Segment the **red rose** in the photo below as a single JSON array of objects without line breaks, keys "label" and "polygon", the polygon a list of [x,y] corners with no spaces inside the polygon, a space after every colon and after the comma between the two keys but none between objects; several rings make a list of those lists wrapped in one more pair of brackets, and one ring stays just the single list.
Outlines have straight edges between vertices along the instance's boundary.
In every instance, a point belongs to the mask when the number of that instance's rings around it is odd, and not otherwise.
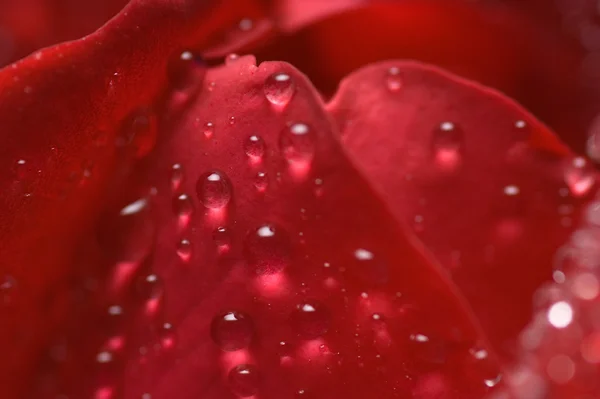
[{"label": "red rose", "polygon": [[[1,191],[0,284],[0,374],[5,398],[391,398],[575,398],[599,393],[600,332],[598,322],[600,207],[594,200],[596,168],[561,142],[553,132],[579,152],[587,142],[590,156],[597,156],[593,122],[596,103],[593,4],[581,1],[555,8],[538,2],[396,1],[268,1],[132,0],[113,20],[85,38],[44,49],[0,70]],[[95,28],[94,19],[72,18],[38,2],[29,7],[8,3],[8,28],[14,47],[6,61],[40,46],[76,37]],[[580,33],[583,50],[562,30],[556,10],[569,17],[564,24]]]}]

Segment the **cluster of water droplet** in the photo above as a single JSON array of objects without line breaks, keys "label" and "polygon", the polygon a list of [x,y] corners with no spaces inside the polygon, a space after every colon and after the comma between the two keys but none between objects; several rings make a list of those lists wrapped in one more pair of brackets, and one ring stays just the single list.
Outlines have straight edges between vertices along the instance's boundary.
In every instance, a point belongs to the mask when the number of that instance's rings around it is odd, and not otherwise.
[{"label": "cluster of water droplet", "polygon": [[597,368],[600,361],[600,325],[597,320],[600,313],[600,203],[597,198],[587,205],[579,228],[573,232],[570,241],[556,252],[552,282],[540,288],[534,296],[534,316],[529,325],[522,331],[519,341],[522,356],[518,365],[507,375],[507,390],[490,398],[545,399],[572,397],[590,398],[600,396],[600,384],[597,377]]}]

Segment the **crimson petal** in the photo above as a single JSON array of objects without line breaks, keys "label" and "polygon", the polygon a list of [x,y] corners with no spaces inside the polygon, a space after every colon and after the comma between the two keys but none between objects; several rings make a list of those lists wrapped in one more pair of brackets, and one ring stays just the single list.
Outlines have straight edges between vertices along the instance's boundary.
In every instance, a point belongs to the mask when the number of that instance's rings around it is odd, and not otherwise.
[{"label": "crimson petal", "polygon": [[574,157],[549,130],[516,104],[498,93],[430,67],[408,62],[387,62],[362,69],[344,80],[338,93],[329,106],[342,131],[344,146],[354,161],[383,196],[395,215],[409,223],[424,243],[440,260],[466,297],[495,347],[507,359],[513,358],[513,344],[520,329],[530,320],[532,293],[544,282],[551,278],[553,254],[567,239],[578,216],[582,199],[588,197],[595,183],[595,172],[584,158]]}]

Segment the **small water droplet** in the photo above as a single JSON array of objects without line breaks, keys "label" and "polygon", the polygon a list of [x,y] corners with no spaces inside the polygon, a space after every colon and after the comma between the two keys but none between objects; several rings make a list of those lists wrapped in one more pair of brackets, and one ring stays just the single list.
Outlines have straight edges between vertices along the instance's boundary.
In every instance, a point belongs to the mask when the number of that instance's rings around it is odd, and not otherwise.
[{"label": "small water droplet", "polygon": [[324,182],[323,179],[319,178],[316,178],[314,182],[314,193],[316,197],[321,197],[323,194],[324,190],[323,186]]},{"label": "small water droplet", "polygon": [[141,158],[149,154],[155,145],[158,131],[158,122],[155,114],[148,110],[143,109],[135,112],[128,117],[123,124],[121,131],[116,141],[117,146],[122,147],[130,146],[134,150],[137,157]]},{"label": "small water droplet", "polygon": [[235,116],[231,116],[229,119],[229,123],[230,125],[234,125],[236,121],[236,120]]},{"label": "small water droplet", "polygon": [[5,305],[10,303],[14,300],[15,292],[15,288],[17,284],[16,280],[10,275],[5,275],[0,281],[0,303]]},{"label": "small water droplet", "polygon": [[315,154],[316,140],[316,136],[313,130],[307,125],[303,123],[291,123],[281,133],[279,141],[280,148],[287,161],[291,163],[310,163]]},{"label": "small water droplet", "polygon": [[211,324],[211,335],[214,342],[224,351],[230,352],[248,347],[252,339],[254,332],[253,324],[250,317],[241,312],[233,311],[229,311],[218,315],[214,318]]},{"label": "small water droplet", "polygon": [[163,292],[163,286],[161,280],[156,274],[152,273],[142,277],[138,282],[137,287],[138,292],[142,298],[148,299],[157,298],[161,296]]},{"label": "small water droplet", "polygon": [[228,54],[225,58],[225,63],[226,65],[230,65],[234,63],[240,59],[239,55],[234,53],[230,53],[232,54]]},{"label": "small water droplet", "polygon": [[329,311],[320,303],[313,301],[308,301],[297,304],[291,316],[291,322],[298,336],[304,339],[313,339],[324,335],[329,329],[331,321],[331,316]]},{"label": "small water droplet", "polygon": [[265,150],[265,145],[264,141],[260,136],[256,135],[252,135],[245,141],[244,146],[244,150],[247,156],[255,160],[259,160],[263,157]]},{"label": "small water droplet", "polygon": [[212,122],[208,122],[204,125],[203,132],[204,136],[208,139],[209,139],[213,136],[214,132],[214,123]]},{"label": "small water droplet", "polygon": [[193,211],[193,207],[192,202],[188,195],[183,193],[175,197],[173,201],[173,209],[175,213],[178,217],[189,217]]},{"label": "small water droplet", "polygon": [[177,253],[179,257],[182,261],[187,262],[190,260],[192,253],[192,249],[191,242],[187,239],[184,239],[180,240],[177,246]]},{"label": "small water droplet", "polygon": [[358,263],[358,272],[364,280],[379,284],[385,284],[389,279],[389,271],[386,263],[381,260],[376,258],[373,252],[363,248],[355,249],[354,256]]},{"label": "small water droplet", "polygon": [[221,226],[214,230],[213,239],[216,245],[220,252],[226,251],[230,248],[231,242],[231,238],[229,230],[225,226]]},{"label": "small water droplet", "polygon": [[201,58],[190,51],[183,51],[170,58],[168,66],[168,74],[172,87],[178,90],[185,89],[192,86],[203,78],[206,70],[205,64]]},{"label": "small water droplet", "polygon": [[565,182],[573,195],[579,197],[586,195],[590,192],[595,183],[595,172],[593,168],[585,158],[579,156],[568,160],[565,165],[564,170],[564,176]]},{"label": "small water droplet", "polygon": [[254,269],[258,274],[269,274],[277,272],[283,269],[290,264],[291,258],[291,243],[288,235],[282,228],[268,224],[264,224],[249,233],[245,240],[245,257],[250,267]]},{"label": "small water droplet", "polygon": [[392,67],[388,69],[386,79],[387,88],[392,92],[398,92],[402,87],[402,79],[400,71],[398,67]]},{"label": "small water droplet", "polygon": [[231,198],[232,192],[231,184],[227,176],[223,173],[219,171],[211,171],[202,175],[198,180],[196,188],[198,197],[205,207],[213,209],[219,209],[225,207],[229,202]]},{"label": "small water droplet", "polygon": [[172,165],[171,170],[171,187],[173,191],[175,191],[180,188],[181,184],[183,180],[183,170],[181,164],[177,163]]},{"label": "small water droplet", "polygon": [[462,156],[463,148],[464,134],[461,128],[452,122],[443,122],[433,131],[432,140],[432,148],[434,157],[437,163],[442,167],[446,169],[454,169],[460,164]]},{"label": "small water droplet", "polygon": [[264,92],[265,96],[270,103],[278,108],[282,109],[286,107],[294,96],[296,89],[295,83],[291,76],[285,73],[275,73],[268,77],[264,85]]},{"label": "small water droplet", "polygon": [[172,349],[175,345],[176,337],[174,329],[171,323],[165,322],[161,327],[159,332],[160,338],[160,342],[163,349],[168,350]]},{"label": "small water droplet", "polygon": [[258,391],[259,379],[257,370],[255,366],[247,364],[240,364],[231,369],[228,375],[228,382],[232,392],[239,397],[247,397],[254,396]]},{"label": "small water droplet", "polygon": [[257,174],[254,181],[254,184],[258,192],[265,192],[268,187],[268,178],[266,172],[259,171]]}]

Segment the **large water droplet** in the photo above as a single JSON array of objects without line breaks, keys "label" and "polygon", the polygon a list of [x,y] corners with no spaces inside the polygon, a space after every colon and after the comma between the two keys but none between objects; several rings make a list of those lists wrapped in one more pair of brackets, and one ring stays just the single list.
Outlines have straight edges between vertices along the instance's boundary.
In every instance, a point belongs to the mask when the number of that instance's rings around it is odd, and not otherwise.
[{"label": "large water droplet", "polygon": [[268,101],[275,106],[281,109],[285,108],[289,103],[295,94],[296,88],[295,84],[291,76],[285,73],[275,73],[267,78],[264,85],[264,94]]},{"label": "large water droplet", "polygon": [[316,136],[311,127],[303,123],[292,123],[285,128],[281,133],[279,142],[281,151],[286,159],[291,163],[309,163],[313,158],[315,154],[316,140]]},{"label": "large water droplet", "polygon": [[392,92],[398,92],[402,87],[402,79],[401,74],[399,68],[395,67],[391,67],[387,72],[386,81],[387,88]]},{"label": "large water droplet", "polygon": [[231,369],[228,375],[228,381],[231,391],[239,397],[247,397],[254,396],[258,391],[259,378],[258,377],[258,372],[255,366],[247,364],[236,365],[233,369]]},{"label": "large water droplet", "polygon": [[246,238],[245,243],[245,256],[248,263],[258,274],[268,274],[275,273],[283,269],[290,264],[291,258],[291,243],[288,235],[282,228],[267,224],[264,224],[249,233]]},{"label": "large water droplet", "polygon": [[161,327],[159,334],[160,342],[163,349],[168,350],[172,349],[175,345],[176,341],[176,335],[173,327],[171,323],[165,322]]},{"label": "large water droplet", "polygon": [[432,140],[432,149],[435,160],[442,168],[452,169],[458,166],[461,161],[464,143],[464,133],[460,127],[451,122],[443,122],[433,131]]},{"label": "large water droplet", "polygon": [[313,301],[307,301],[297,305],[291,316],[291,322],[298,336],[304,339],[313,339],[324,335],[329,329],[331,321],[331,316],[329,311],[320,303]]},{"label": "large water droplet", "polygon": [[249,316],[237,311],[229,311],[218,315],[213,320],[211,326],[211,336],[215,343],[224,351],[234,351],[248,347],[252,339],[254,332],[253,324]]},{"label": "large water droplet", "polygon": [[259,160],[263,157],[265,150],[265,145],[264,141],[261,137],[256,135],[253,135],[248,138],[244,144],[244,148],[245,152],[251,159],[255,160]]},{"label": "large water droplet", "polygon": [[589,193],[595,182],[595,172],[593,168],[585,158],[581,157],[574,157],[566,162],[564,169],[564,176],[565,182],[573,195],[578,197],[583,196]]},{"label": "large water droplet", "polygon": [[202,175],[198,180],[196,188],[198,197],[205,207],[213,209],[219,209],[224,207],[230,202],[232,191],[231,184],[227,176],[223,173],[219,171],[211,171]]}]

